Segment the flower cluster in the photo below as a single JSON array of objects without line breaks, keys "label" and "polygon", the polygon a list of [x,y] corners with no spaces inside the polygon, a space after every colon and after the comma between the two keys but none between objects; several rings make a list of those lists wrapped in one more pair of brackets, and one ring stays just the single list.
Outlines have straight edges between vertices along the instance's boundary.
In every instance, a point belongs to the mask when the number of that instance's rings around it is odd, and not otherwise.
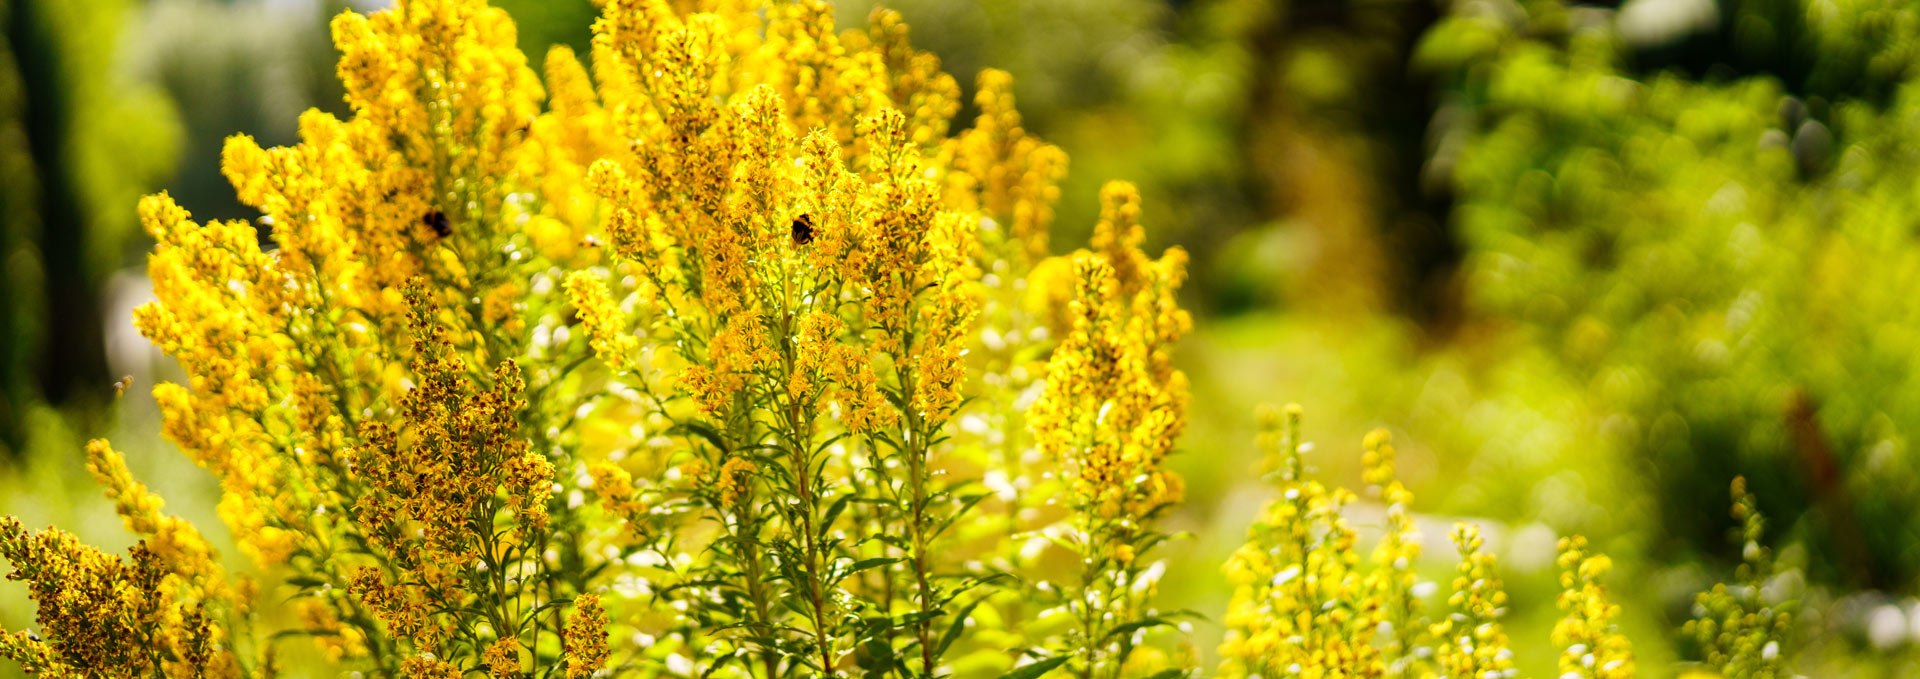
[{"label": "flower cluster", "polygon": [[[1235,590],[1226,619],[1227,637],[1220,647],[1222,676],[1379,677],[1516,677],[1513,652],[1502,622],[1509,602],[1479,527],[1461,522],[1450,533],[1459,557],[1445,615],[1435,618],[1423,611],[1419,599],[1435,587],[1421,581],[1414,569],[1418,540],[1411,509],[1412,494],[1394,477],[1392,443],[1384,430],[1366,436],[1364,479],[1385,508],[1386,524],[1370,569],[1362,568],[1357,536],[1343,514],[1357,496],[1341,488],[1330,489],[1308,478],[1297,407],[1289,407],[1284,415],[1262,410],[1260,440],[1280,493],[1224,568]],[[1558,601],[1565,614],[1555,627],[1552,641],[1561,648],[1560,670],[1565,677],[1632,677],[1635,668],[1629,642],[1614,625],[1620,609],[1609,601],[1601,581],[1611,567],[1607,557],[1589,553],[1585,538],[1574,536],[1561,541],[1562,591]]]},{"label": "flower cluster", "polygon": [[77,538],[56,528],[30,533],[15,518],[0,518],[0,557],[14,566],[7,578],[27,583],[29,596],[39,604],[37,620],[41,632],[0,633],[0,655],[16,661],[26,672],[51,676],[240,676],[242,671],[232,647],[232,624],[246,625],[244,599],[227,585],[200,534],[183,520],[160,513],[160,501],[128,475],[123,459],[102,440],[89,443],[89,467],[102,482],[130,530],[142,537],[125,560],[80,543]]},{"label": "flower cluster", "polygon": [[1191,328],[1190,316],[1177,305],[1176,295],[1185,277],[1186,254],[1176,247],[1152,261],[1140,249],[1145,234],[1138,222],[1139,196],[1133,185],[1114,181],[1102,190],[1102,219],[1096,227],[1091,249],[1071,255],[1074,289],[1068,312],[1072,325],[1048,361],[1046,386],[1028,416],[1037,446],[1060,465],[1076,515],[1070,540],[1080,553],[1083,572],[1077,585],[1066,590],[1067,605],[1081,622],[1081,634],[1069,644],[1084,657],[1087,674],[1105,675],[1119,672],[1131,654],[1132,638],[1112,632],[1153,616],[1148,600],[1156,574],[1141,566],[1140,557],[1163,537],[1152,528],[1154,518],[1182,499],[1183,482],[1164,465],[1186,423],[1188,398],[1186,376],[1172,365],[1172,345]]},{"label": "flower cluster", "polygon": [[1480,530],[1471,524],[1462,523],[1456,526],[1450,537],[1459,552],[1460,560],[1448,603],[1452,611],[1448,617],[1435,623],[1431,631],[1439,644],[1437,661],[1443,675],[1455,677],[1487,677],[1496,679],[1516,676],[1509,641],[1500,620],[1506,612],[1507,597],[1494,567],[1496,560],[1486,549]]},{"label": "flower cluster", "polygon": [[[1357,536],[1342,514],[1356,496],[1344,488],[1330,488],[1306,477],[1305,446],[1299,437],[1301,412],[1292,405],[1283,414],[1262,410],[1260,443],[1276,474],[1282,497],[1269,505],[1224,569],[1235,590],[1225,622],[1229,632],[1221,647],[1221,676],[1378,676],[1387,668],[1415,657],[1412,648],[1403,647],[1401,657],[1388,658],[1383,651],[1402,643],[1397,632],[1419,630],[1410,622],[1395,627],[1396,640],[1376,646],[1375,631],[1388,626],[1389,597],[1410,597],[1411,588],[1397,587],[1399,572],[1410,566],[1398,558],[1385,564],[1383,577],[1371,577],[1361,568]],[[1390,471],[1382,456],[1368,474],[1374,482],[1386,481]],[[1383,557],[1392,547],[1388,544],[1402,535],[1382,544]],[[1369,437],[1384,447],[1384,436]],[[1372,591],[1384,584],[1392,589]]]},{"label": "flower cluster", "polygon": [[1092,242],[1095,249],[1071,257],[1074,285],[1070,306],[1071,328],[1049,359],[1047,388],[1029,417],[1040,448],[1067,464],[1076,502],[1102,521],[1147,516],[1182,499],[1182,482],[1162,466],[1185,425],[1188,396],[1185,375],[1172,366],[1172,345],[1191,328],[1191,317],[1177,305],[1176,295],[1185,277],[1186,254],[1176,247],[1157,260],[1150,260],[1139,250],[1145,234],[1137,222],[1140,197],[1132,185],[1116,182],[1102,189],[1103,215]]},{"label": "flower cluster", "polygon": [[[183,367],[185,381],[155,387],[165,436],[220,482],[220,512],[247,567],[228,565],[194,526],[170,515],[105,441],[88,445],[88,467],[139,542],[123,560],[63,534],[0,519],[0,553],[40,607],[37,632],[0,633],[0,654],[45,675],[274,676],[284,654],[327,659],[343,672],[382,676],[889,677],[1184,676],[1195,664],[1178,614],[1158,610],[1160,519],[1183,499],[1183,485],[1167,464],[1187,423],[1188,386],[1172,355],[1192,321],[1177,301],[1188,259],[1178,248],[1148,257],[1137,189],[1110,182],[1088,249],[1049,258],[1048,235],[1067,157],[1024,129],[1007,73],[981,74],[972,128],[953,132],[960,89],[892,11],[874,12],[865,30],[839,31],[823,2],[607,0],[588,55],[557,47],[533,69],[504,13],[477,0],[403,0],[367,17],[348,11],[332,23],[350,117],[305,113],[297,144],[269,150],[240,135],[226,143],[223,170],[258,220],[199,223],[163,193],[140,202],[156,299],[136,312],[136,327]],[[1502,674],[1510,669],[1499,624],[1505,600],[1476,532],[1460,528],[1461,576],[1447,621],[1429,621],[1421,605],[1416,524],[1385,433],[1367,438],[1367,494],[1386,505],[1387,529],[1367,568],[1342,513],[1358,496],[1308,480],[1295,416],[1267,432],[1282,491],[1227,570],[1237,585],[1223,669],[1228,676]],[[1597,582],[1605,564],[1574,547],[1563,635],[1610,677],[1631,671]]]},{"label": "flower cluster", "polygon": [[1618,630],[1615,621],[1620,612],[1619,606],[1612,603],[1601,580],[1613,567],[1607,556],[1590,553],[1585,537],[1573,536],[1560,540],[1558,562],[1561,569],[1560,583],[1562,588],[1558,603],[1564,614],[1554,627],[1552,635],[1554,642],[1562,648],[1558,664],[1563,677],[1581,677],[1591,679],[1623,679],[1634,676],[1635,670],[1630,640]]},{"label": "flower cluster", "polygon": [[1791,675],[1781,643],[1793,630],[1793,605],[1781,599],[1781,592],[1770,586],[1777,575],[1770,550],[1763,545],[1764,522],[1744,477],[1737,477],[1731,484],[1732,516],[1740,525],[1733,535],[1743,557],[1733,583],[1717,583],[1709,590],[1696,595],[1693,616],[1683,630],[1698,643],[1707,665],[1728,677],[1767,679]]}]

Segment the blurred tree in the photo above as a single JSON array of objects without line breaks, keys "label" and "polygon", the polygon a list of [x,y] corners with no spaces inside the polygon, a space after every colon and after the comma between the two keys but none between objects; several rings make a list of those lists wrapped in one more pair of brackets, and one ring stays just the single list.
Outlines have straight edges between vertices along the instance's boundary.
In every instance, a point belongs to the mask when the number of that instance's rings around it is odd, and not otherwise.
[{"label": "blurred tree", "polygon": [[8,0],[0,4],[11,60],[0,71],[0,135],[0,153],[6,153],[6,239],[0,242],[7,263],[2,317],[8,318],[0,381],[6,403],[0,405],[0,445],[15,449],[23,442],[22,417],[37,395],[53,403],[84,401],[111,393],[98,301],[102,280],[125,258],[134,234],[133,202],[170,168],[178,150],[179,137],[172,107],[157,91],[128,81],[116,58],[129,3],[121,1]]},{"label": "blurred tree", "polygon": [[156,83],[178,105],[187,152],[164,184],[178,200],[196,205],[196,216],[219,219],[252,218],[257,212],[240,206],[220,169],[218,152],[227,136],[241,131],[272,145],[295,143],[300,112],[315,107],[340,115],[346,110],[333,65],[337,58],[328,36],[327,20],[350,5],[344,0],[284,2],[209,0],[155,0],[145,4],[138,18],[142,30],[128,36],[126,47],[139,79]]},{"label": "blurred tree", "polygon": [[[1445,314],[1447,282],[1458,249],[1443,226],[1449,208],[1444,184],[1422,181],[1426,127],[1437,105],[1428,77],[1408,65],[1412,47],[1439,14],[1430,2],[1348,2],[1251,0],[1079,2],[896,0],[887,3],[919,26],[941,26],[924,41],[970,87],[966,75],[988,66],[1019,73],[1015,92],[1032,129],[1068,150],[1076,166],[1064,183],[1055,240],[1080,239],[1094,221],[1094,191],[1104,179],[1125,175],[1140,184],[1157,238],[1186,245],[1197,259],[1194,304],[1225,313],[1276,304],[1352,316],[1390,309],[1428,320]],[[866,3],[842,5],[842,24],[863,19]]]},{"label": "blurred tree", "polygon": [[38,182],[25,119],[24,88],[12,44],[15,21],[11,0],[0,2],[0,179],[0,251],[0,449],[18,450],[23,442],[22,424],[27,403],[35,392],[30,360],[39,345],[39,313],[35,307],[40,286],[40,270],[32,241],[39,229],[37,207]]},{"label": "blurred tree", "polygon": [[1463,275],[1475,309],[1550,351],[1650,479],[1660,504],[1655,538],[1678,556],[1715,543],[1726,522],[1697,506],[1735,475],[1747,474],[1767,508],[1816,549],[1815,574],[1848,585],[1906,589],[1920,572],[1920,465],[1907,449],[1920,420],[1919,302],[1909,292],[1920,279],[1919,174],[1920,86],[1912,78],[1920,44],[1920,9],[1911,5],[1726,3],[1724,20],[1674,12],[1669,30],[1653,30],[1632,6],[1619,10],[1535,0],[1463,3],[1420,45],[1420,63],[1447,78],[1447,115],[1437,118],[1434,168],[1452,182],[1461,200],[1453,222],[1468,250]]}]

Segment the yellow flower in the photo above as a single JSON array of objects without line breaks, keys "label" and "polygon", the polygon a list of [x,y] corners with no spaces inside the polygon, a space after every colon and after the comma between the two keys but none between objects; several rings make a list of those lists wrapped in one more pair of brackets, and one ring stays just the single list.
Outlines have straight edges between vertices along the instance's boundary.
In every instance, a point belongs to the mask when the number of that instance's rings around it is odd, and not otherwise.
[{"label": "yellow flower", "polygon": [[567,655],[567,678],[574,679],[589,676],[604,667],[609,656],[606,627],[609,621],[597,595],[583,594],[575,600],[575,611],[566,624],[563,642]]},{"label": "yellow flower", "polygon": [[948,175],[948,198],[962,210],[980,211],[1000,221],[1007,232],[1001,237],[1017,245],[1015,253],[1030,265],[1048,255],[1048,232],[1053,216],[1053,206],[1059,198],[1058,183],[1066,174],[1067,156],[1058,148],[1044,143],[1027,133],[1014,103],[1011,74],[989,68],[979,74],[974,102],[980,112],[973,127],[950,142],[953,172]]},{"label": "yellow flower", "polygon": [[347,626],[341,621],[335,608],[331,603],[310,597],[302,599],[296,603],[296,611],[302,623],[302,629],[313,633],[312,638],[331,661],[339,662],[345,659],[363,657],[368,653],[364,633],[357,628]]},{"label": "yellow flower", "polygon": [[501,488],[508,498],[509,506],[522,525],[525,537],[532,543],[532,536],[546,530],[548,521],[547,503],[550,497],[554,474],[554,467],[542,453],[527,451],[508,458],[503,463]]},{"label": "yellow flower", "polygon": [[[1249,532],[1248,540],[1224,567],[1235,588],[1225,621],[1228,631],[1221,649],[1221,676],[1384,676],[1392,666],[1418,677],[1423,624],[1412,604],[1411,518],[1390,526],[1370,571],[1361,568],[1356,534],[1344,518],[1344,509],[1355,500],[1352,493],[1305,478],[1298,406],[1287,406],[1283,416],[1266,408],[1259,413],[1261,432],[1257,440],[1270,467],[1276,469],[1281,497],[1270,503]],[[1367,442],[1379,452],[1385,437],[1370,436]]]},{"label": "yellow flower", "polygon": [[610,462],[598,462],[589,466],[588,471],[594,482],[594,491],[607,511],[618,517],[628,530],[637,534],[641,527],[638,520],[648,511],[646,505],[640,500],[631,475],[624,469]]},{"label": "yellow flower", "polygon": [[88,470],[104,489],[129,531],[148,541],[147,546],[169,572],[177,574],[218,595],[225,596],[225,585],[216,554],[197,529],[185,520],[160,512],[165,502],[142,484],[134,480],[122,455],[105,440],[97,439],[87,443]]},{"label": "yellow flower", "polygon": [[722,465],[719,476],[720,495],[722,504],[726,506],[733,506],[745,495],[751,491],[752,477],[757,468],[753,462],[743,457],[736,456],[730,458]]},{"label": "yellow flower", "polygon": [[410,679],[462,679],[463,674],[457,666],[430,655],[421,655],[408,658],[401,663],[401,673]]},{"label": "yellow flower", "polygon": [[[889,98],[908,120],[908,137],[914,145],[925,146],[946,138],[951,121],[960,108],[960,89],[953,77],[942,71],[939,58],[931,53],[915,50],[910,44],[908,27],[898,11],[877,6],[869,18],[867,36],[873,50],[879,53],[892,79]],[[859,49],[860,44],[849,44],[850,51]]]},{"label": "yellow flower", "polygon": [[518,676],[521,668],[519,645],[516,639],[509,637],[498,639],[488,646],[483,655],[483,660],[492,676],[502,678]]},{"label": "yellow flower", "polygon": [[[1066,463],[1081,503],[1098,509],[1103,514],[1140,516],[1179,499],[1179,484],[1161,464],[1186,424],[1187,386],[1185,375],[1172,367],[1172,345],[1191,327],[1188,313],[1178,307],[1176,294],[1184,279],[1185,253],[1174,248],[1158,261],[1148,260],[1137,249],[1140,238],[1130,238],[1100,254],[1081,252],[1072,259],[1077,283],[1071,308],[1072,328],[1049,360],[1046,389],[1029,416],[1041,449]],[[1127,214],[1138,199],[1128,184],[1110,184],[1104,193],[1110,213]],[[1117,276],[1124,261],[1129,279]]]},{"label": "yellow flower", "polygon": [[1431,631],[1438,641],[1438,663],[1444,675],[1461,677],[1510,676],[1513,671],[1512,651],[1500,620],[1505,614],[1507,599],[1500,580],[1494,571],[1495,557],[1486,551],[1479,529],[1472,524],[1460,523],[1453,530],[1451,538],[1459,553],[1458,574],[1453,582],[1453,592],[1447,601],[1454,614],[1434,624]]},{"label": "yellow flower", "polygon": [[144,541],[135,545],[126,561],[84,545],[71,535],[52,529],[30,534],[13,517],[0,517],[0,557],[13,566],[8,578],[26,583],[29,597],[38,603],[37,620],[44,638],[0,632],[0,655],[14,660],[30,671],[61,675],[96,674],[118,676],[162,675],[229,676],[235,659],[216,644],[226,631],[207,614],[208,602],[200,600],[191,589],[182,586],[185,575],[169,569],[169,562],[152,552]]},{"label": "yellow flower", "polygon": [[1558,666],[1563,676],[1584,677],[1595,679],[1628,679],[1636,673],[1630,641],[1618,630],[1614,621],[1619,615],[1619,607],[1610,601],[1601,580],[1612,568],[1612,562],[1607,556],[1589,553],[1587,540],[1582,535],[1560,539],[1558,563],[1562,570],[1560,581],[1562,589],[1558,604],[1564,615],[1554,626],[1552,636],[1554,643],[1563,647]]}]

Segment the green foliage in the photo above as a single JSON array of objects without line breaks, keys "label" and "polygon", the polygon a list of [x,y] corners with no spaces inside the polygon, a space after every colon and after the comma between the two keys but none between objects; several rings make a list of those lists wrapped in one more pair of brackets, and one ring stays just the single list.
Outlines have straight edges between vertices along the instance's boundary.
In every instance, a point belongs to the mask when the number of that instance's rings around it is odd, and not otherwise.
[{"label": "green foliage", "polygon": [[130,4],[119,0],[80,3],[55,0],[20,0],[0,8],[0,157],[6,184],[0,203],[0,359],[0,451],[26,445],[25,416],[40,396],[62,404],[91,388],[94,402],[109,388],[97,299],[104,281],[135,248],[135,219],[128,206],[170,171],[178,150],[178,128],[171,104],[155,90],[132,83],[121,62],[121,37]]},{"label": "green foliage", "polygon": [[[1834,91],[1829,99],[1800,99],[1771,75],[1699,79],[1666,70],[1633,78],[1631,53],[1609,16],[1542,1],[1503,12],[1465,5],[1430,34],[1420,50],[1422,63],[1445,79],[1460,110],[1448,118],[1434,163],[1451,177],[1459,198],[1454,224],[1468,251],[1462,274],[1475,309],[1516,325],[1528,342],[1552,352],[1596,412],[1615,417],[1616,443],[1643,457],[1658,490],[1661,524],[1677,539],[1699,545],[1718,528],[1691,507],[1728,477],[1745,472],[1776,515],[1823,551],[1827,579],[1884,586],[1911,581],[1920,562],[1920,469],[1907,452],[1909,423],[1920,421],[1920,399],[1910,385],[1920,372],[1913,348],[1920,306],[1909,292],[1920,270],[1910,217],[1916,210],[1920,89],[1902,81],[1883,104],[1866,92]],[[1823,53],[1849,24],[1892,30],[1891,45],[1911,45],[1920,34],[1919,13],[1850,6],[1821,15],[1802,47]],[[1860,58],[1874,72],[1909,72],[1913,55],[1897,46]],[[1764,18],[1736,11],[1736,24]]]}]

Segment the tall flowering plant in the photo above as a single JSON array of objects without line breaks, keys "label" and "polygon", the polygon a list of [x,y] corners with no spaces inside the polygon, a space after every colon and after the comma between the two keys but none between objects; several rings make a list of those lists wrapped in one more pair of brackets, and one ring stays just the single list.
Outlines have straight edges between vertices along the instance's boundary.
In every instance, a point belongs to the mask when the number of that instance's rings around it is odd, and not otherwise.
[{"label": "tall flowering plant", "polygon": [[[821,2],[607,0],[587,59],[558,47],[535,69],[516,48],[512,22],[479,0],[404,0],[369,16],[346,12],[332,23],[350,117],[305,113],[297,145],[267,149],[242,134],[227,141],[222,168],[258,220],[198,222],[164,193],[140,202],[156,300],[135,312],[136,327],[182,366],[187,380],[154,388],[166,437],[220,482],[219,511],[243,560],[228,563],[196,527],[170,514],[105,440],[87,446],[88,467],[139,542],[121,558],[62,533],[0,518],[0,554],[38,606],[38,628],[0,634],[0,655],[44,676],[274,676],[322,665],[358,676],[515,677],[1180,677],[1195,669],[1180,614],[1156,606],[1164,516],[1183,500],[1183,483],[1166,467],[1187,421],[1188,386],[1172,352],[1193,321],[1177,302],[1188,260],[1179,248],[1148,256],[1137,190],[1111,182],[1089,248],[1055,258],[1047,239],[1066,155],[1025,131],[1005,72],[980,74],[971,127],[955,132],[960,89],[890,11],[876,11],[864,29],[838,32]],[[1432,619],[1418,599],[1416,525],[1385,434],[1367,439],[1368,494],[1387,504],[1387,529],[1367,568],[1341,511],[1357,496],[1309,480],[1296,427],[1264,434],[1281,493],[1227,569],[1236,587],[1220,671],[1229,676],[1510,676],[1500,583],[1476,528],[1456,529],[1460,574],[1446,620]],[[1608,562],[1570,540],[1560,639],[1569,673],[1619,678],[1634,669],[1601,582]],[[1747,589],[1705,597],[1696,632],[1726,666],[1779,668],[1770,636],[1787,622]]]},{"label": "tall flowering plant", "polygon": [[[128,561],[90,549],[61,532],[0,524],[0,547],[41,605],[40,632],[5,635],[4,653],[35,673],[275,675],[284,655],[316,652],[344,668],[384,675],[940,676],[957,665],[1038,674],[1070,660],[1103,668],[1121,658],[1077,651],[1086,632],[1027,631],[1017,645],[992,632],[1020,628],[1028,597],[1007,543],[1058,524],[1080,537],[1056,549],[1108,558],[1073,576],[1090,596],[1138,579],[1142,521],[1177,499],[1177,484],[1156,467],[1178,433],[1180,402],[1166,349],[1187,323],[1173,302],[1181,260],[1146,266],[1131,189],[1112,188],[1100,255],[1080,255],[1060,292],[1027,289],[1032,270],[1050,265],[1046,236],[1066,157],[1023,131],[1006,73],[982,74],[975,125],[952,135],[960,89],[890,11],[877,12],[864,30],[837,32],[823,3],[609,1],[586,60],[555,48],[537,71],[517,49],[511,21],[477,0],[405,0],[375,15],[344,14],[332,23],[351,116],[303,115],[298,145],[267,149],[243,135],[227,142],[223,169],[258,221],[199,223],[164,194],[142,201],[157,300],[137,312],[137,327],[185,368],[187,382],[156,387],[167,437],[221,481],[220,511],[248,564],[230,572],[194,527],[167,515],[104,441],[90,447],[93,467],[140,542]],[[1049,319],[1074,317],[1029,441],[1005,399],[1042,385]],[[1068,469],[1075,514],[1033,517],[1044,485]],[[1099,486],[1131,473],[1151,474],[1160,490],[1139,498],[1106,497]],[[1112,400],[1127,414],[1125,427],[1096,426],[1091,415]],[[1140,362],[1121,384],[1088,359]],[[1140,611],[1139,594],[1112,605]]]}]

